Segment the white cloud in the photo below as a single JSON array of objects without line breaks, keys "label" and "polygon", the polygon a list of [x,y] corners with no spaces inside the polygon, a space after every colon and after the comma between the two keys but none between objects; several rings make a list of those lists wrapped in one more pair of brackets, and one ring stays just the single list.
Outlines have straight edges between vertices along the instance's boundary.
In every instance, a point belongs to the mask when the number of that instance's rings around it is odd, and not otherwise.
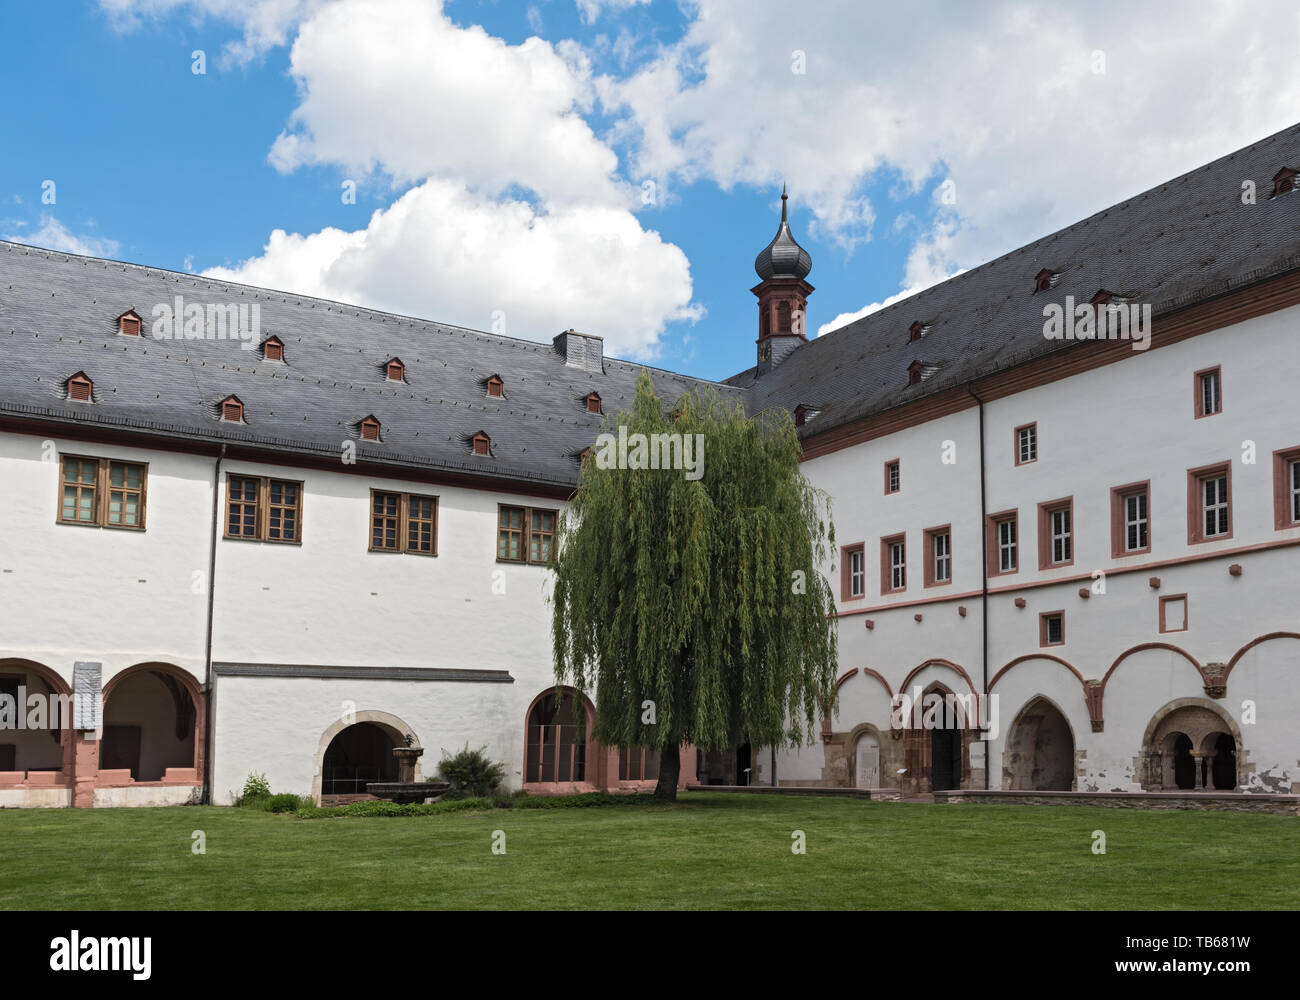
[{"label": "white cloud", "polygon": [[[614,134],[632,150],[634,174],[771,187],[789,180],[792,200],[812,210],[816,231],[848,248],[869,238],[873,209],[862,193],[866,182],[900,176],[902,193],[926,191],[952,176],[957,196],[910,253],[903,288],[926,285],[962,266],[972,266],[1288,125],[1297,119],[1290,80],[1300,31],[1300,10],[1293,3],[1188,5],[1167,0],[1141,5],[1108,0],[1039,6],[1011,2],[959,5],[933,0],[905,4],[805,3],[792,20],[788,2],[753,0],[737,18],[733,3],[698,0],[686,35],[628,78],[602,77],[595,81],[603,103],[622,118]],[[1105,73],[1092,72],[1095,50],[1105,53]],[[795,73],[798,51],[807,72]]]},{"label": "white cloud", "polygon": [[224,64],[243,65],[260,56],[270,49],[286,44],[296,26],[327,0],[99,0],[99,5],[118,31],[132,31],[139,27],[142,21],[162,18],[184,10],[198,23],[210,19],[237,23],[243,31],[243,38],[225,44],[222,51]]},{"label": "white cloud", "polygon": [[546,341],[567,327],[602,334],[609,354],[646,360],[652,356],[667,321],[698,319],[702,311],[693,305],[689,263],[680,249],[643,230],[631,212],[615,206],[566,206],[541,214],[526,202],[488,198],[452,181],[429,180],[406,193],[388,208],[375,212],[365,228],[352,232],[331,228],[307,236],[274,231],[262,254],[233,266],[208,269],[205,275],[343,300],[479,329],[492,329],[495,311],[503,311],[507,335]]},{"label": "white cloud", "polygon": [[615,15],[639,5],[648,4],[651,0],[575,0],[582,22],[589,24],[594,23],[602,14],[608,12]]},{"label": "white cloud", "polygon": [[79,235],[72,232],[52,215],[42,214],[38,227],[30,232],[4,235],[5,240],[67,253],[104,258],[113,258],[119,253],[120,245],[116,240],[85,234]]}]

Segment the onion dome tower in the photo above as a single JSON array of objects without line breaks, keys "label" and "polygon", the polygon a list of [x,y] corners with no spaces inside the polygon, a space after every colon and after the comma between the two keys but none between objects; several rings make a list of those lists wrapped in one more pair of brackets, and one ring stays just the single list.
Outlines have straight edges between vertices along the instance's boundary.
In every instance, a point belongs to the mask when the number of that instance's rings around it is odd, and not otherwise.
[{"label": "onion dome tower", "polygon": [[806,341],[806,300],[815,289],[805,280],[812,267],[811,256],[797,242],[791,232],[788,221],[788,195],[783,185],[781,222],[775,237],[758,255],[754,267],[761,282],[751,290],[758,297],[759,317],[759,334],[757,342],[758,374],[763,374],[779,363],[791,352]]}]

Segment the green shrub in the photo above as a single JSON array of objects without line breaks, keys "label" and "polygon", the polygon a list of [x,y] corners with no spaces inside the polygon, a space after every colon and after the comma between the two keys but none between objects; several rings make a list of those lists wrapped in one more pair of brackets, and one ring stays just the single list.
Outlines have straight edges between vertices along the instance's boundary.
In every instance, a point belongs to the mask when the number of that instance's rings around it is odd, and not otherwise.
[{"label": "green shrub", "polygon": [[472,751],[467,745],[453,755],[444,755],[438,769],[439,776],[452,786],[443,799],[458,799],[467,797],[484,798],[491,796],[497,789],[505,775],[504,765],[492,761],[486,754],[486,746]]},{"label": "green shrub", "polygon": [[284,793],[269,796],[264,800],[266,812],[279,813],[295,812],[305,804],[309,805],[313,804],[310,797],[301,797],[295,794]]},{"label": "green shrub", "polygon": [[259,807],[263,800],[268,799],[271,795],[269,783],[265,775],[254,772],[250,772],[245,781],[242,791],[234,800],[235,806]]}]

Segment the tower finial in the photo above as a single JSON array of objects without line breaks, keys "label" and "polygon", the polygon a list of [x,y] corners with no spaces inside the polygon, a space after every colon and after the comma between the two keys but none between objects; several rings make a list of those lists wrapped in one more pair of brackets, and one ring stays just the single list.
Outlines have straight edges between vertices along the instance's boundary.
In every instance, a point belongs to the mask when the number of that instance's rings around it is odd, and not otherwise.
[{"label": "tower finial", "polygon": [[788,197],[785,184],[783,181],[783,188],[781,197],[782,199],[782,221],[787,222],[787,201]]}]

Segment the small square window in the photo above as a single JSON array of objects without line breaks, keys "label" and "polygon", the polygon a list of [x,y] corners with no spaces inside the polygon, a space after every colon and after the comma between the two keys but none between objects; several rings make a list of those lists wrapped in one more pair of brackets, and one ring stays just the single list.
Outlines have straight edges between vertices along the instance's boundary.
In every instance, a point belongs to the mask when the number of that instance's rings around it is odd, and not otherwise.
[{"label": "small square window", "polygon": [[1040,614],[1040,646],[1044,647],[1064,645],[1064,611],[1056,611]]},{"label": "small square window", "polygon": [[1187,606],[1187,594],[1164,596],[1159,599],[1159,629],[1160,633],[1185,631],[1188,627]]}]

